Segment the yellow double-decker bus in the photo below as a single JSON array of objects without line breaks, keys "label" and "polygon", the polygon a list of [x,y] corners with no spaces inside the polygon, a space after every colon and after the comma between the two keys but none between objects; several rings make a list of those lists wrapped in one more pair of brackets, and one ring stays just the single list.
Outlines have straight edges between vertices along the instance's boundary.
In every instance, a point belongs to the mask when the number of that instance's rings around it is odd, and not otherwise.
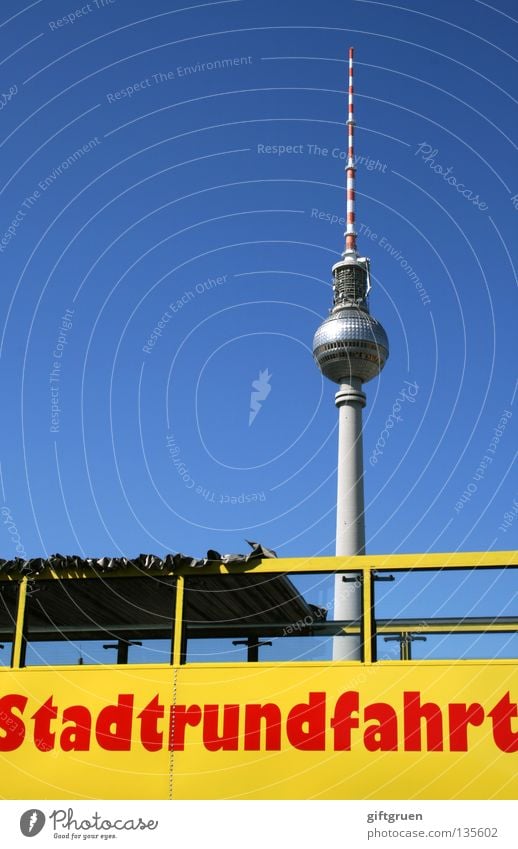
[{"label": "yellow double-decker bus", "polygon": [[[0,749],[3,797],[14,799],[489,799],[516,799],[518,738],[518,619],[516,607],[518,552],[489,552],[291,559],[262,558],[248,563],[209,562],[200,568],[174,565],[172,559],[142,558],[135,561],[83,561],[56,557],[23,567],[5,561],[0,571]],[[335,575],[343,573],[343,593],[362,591],[362,613],[358,622],[334,619]],[[333,661],[333,641],[357,641],[360,637],[362,659]]]}]

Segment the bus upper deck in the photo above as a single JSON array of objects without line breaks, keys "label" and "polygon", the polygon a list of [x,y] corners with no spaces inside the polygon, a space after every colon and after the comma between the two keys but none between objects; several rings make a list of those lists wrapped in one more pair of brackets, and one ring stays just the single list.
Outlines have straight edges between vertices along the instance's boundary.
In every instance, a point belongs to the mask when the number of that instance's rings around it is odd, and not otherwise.
[{"label": "bus upper deck", "polygon": [[[518,657],[517,552],[369,556],[345,558],[270,558],[240,563],[207,562],[202,568],[172,567],[167,560],[145,556],[137,560],[84,561],[58,557],[22,568],[11,562],[0,569],[0,663],[3,668],[63,665],[163,663],[172,664],[262,662],[331,662],[331,641],[360,636],[362,663],[387,660],[484,658],[505,659]],[[346,594],[361,588],[362,610],[359,621],[342,621],[334,618],[334,574],[345,573],[342,592]]]}]

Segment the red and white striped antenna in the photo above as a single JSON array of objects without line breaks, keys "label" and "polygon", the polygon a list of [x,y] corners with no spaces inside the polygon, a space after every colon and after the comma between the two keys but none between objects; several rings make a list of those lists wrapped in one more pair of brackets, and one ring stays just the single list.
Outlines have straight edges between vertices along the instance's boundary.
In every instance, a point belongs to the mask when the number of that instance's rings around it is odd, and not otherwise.
[{"label": "red and white striped antenna", "polygon": [[346,171],[346,181],[347,199],[346,212],[345,255],[356,257],[357,251],[355,225],[355,174],[356,172],[354,154],[354,109],[353,96],[354,92],[353,77],[353,66],[354,48],[349,48],[349,76],[348,99],[348,117],[347,121],[348,133],[348,153]]}]

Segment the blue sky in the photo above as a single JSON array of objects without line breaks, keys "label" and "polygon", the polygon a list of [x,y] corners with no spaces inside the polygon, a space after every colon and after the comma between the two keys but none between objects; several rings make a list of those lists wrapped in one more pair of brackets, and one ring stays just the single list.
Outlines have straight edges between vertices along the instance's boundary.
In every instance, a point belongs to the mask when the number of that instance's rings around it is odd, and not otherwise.
[{"label": "blue sky", "polygon": [[[0,25],[1,153],[0,260],[2,267],[0,376],[3,393],[1,465],[3,509],[1,556],[14,557],[13,525],[22,557],[61,552],[93,556],[165,552],[245,551],[245,539],[257,539],[286,557],[333,554],[337,423],[333,385],[323,381],[311,357],[312,335],[331,305],[330,269],[343,248],[344,179],[346,56],[349,45],[356,47],[357,211],[360,250],[372,258],[371,310],[388,332],[391,356],[380,378],[368,384],[364,434],[367,544],[371,553],[505,549],[516,547],[518,498],[512,466],[516,443],[516,225],[518,221],[518,180],[516,164],[516,17],[511,0],[413,3],[404,8],[383,2],[246,0],[186,5],[163,0],[74,3],[63,0],[3,0]],[[250,423],[250,403],[256,380],[265,396]]]}]

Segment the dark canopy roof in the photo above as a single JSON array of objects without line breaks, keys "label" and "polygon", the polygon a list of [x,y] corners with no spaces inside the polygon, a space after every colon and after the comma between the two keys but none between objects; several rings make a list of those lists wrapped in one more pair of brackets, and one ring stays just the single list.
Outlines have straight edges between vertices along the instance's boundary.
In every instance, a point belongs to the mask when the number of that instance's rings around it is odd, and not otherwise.
[{"label": "dark canopy roof", "polygon": [[248,554],[221,554],[214,550],[209,550],[205,558],[199,559],[180,553],[167,555],[163,558],[150,554],[141,554],[132,559],[121,557],[84,558],[72,555],[62,555],[58,553],[51,555],[47,558],[36,558],[25,560],[18,558],[10,560],[0,559],[0,572],[27,574],[37,574],[51,567],[54,571],[77,569],[92,569],[98,572],[119,570],[127,568],[136,568],[140,570],[162,570],[170,572],[183,567],[201,568],[209,563],[240,564],[247,564],[261,559],[276,557],[276,553],[258,543],[247,541],[252,549]]}]

